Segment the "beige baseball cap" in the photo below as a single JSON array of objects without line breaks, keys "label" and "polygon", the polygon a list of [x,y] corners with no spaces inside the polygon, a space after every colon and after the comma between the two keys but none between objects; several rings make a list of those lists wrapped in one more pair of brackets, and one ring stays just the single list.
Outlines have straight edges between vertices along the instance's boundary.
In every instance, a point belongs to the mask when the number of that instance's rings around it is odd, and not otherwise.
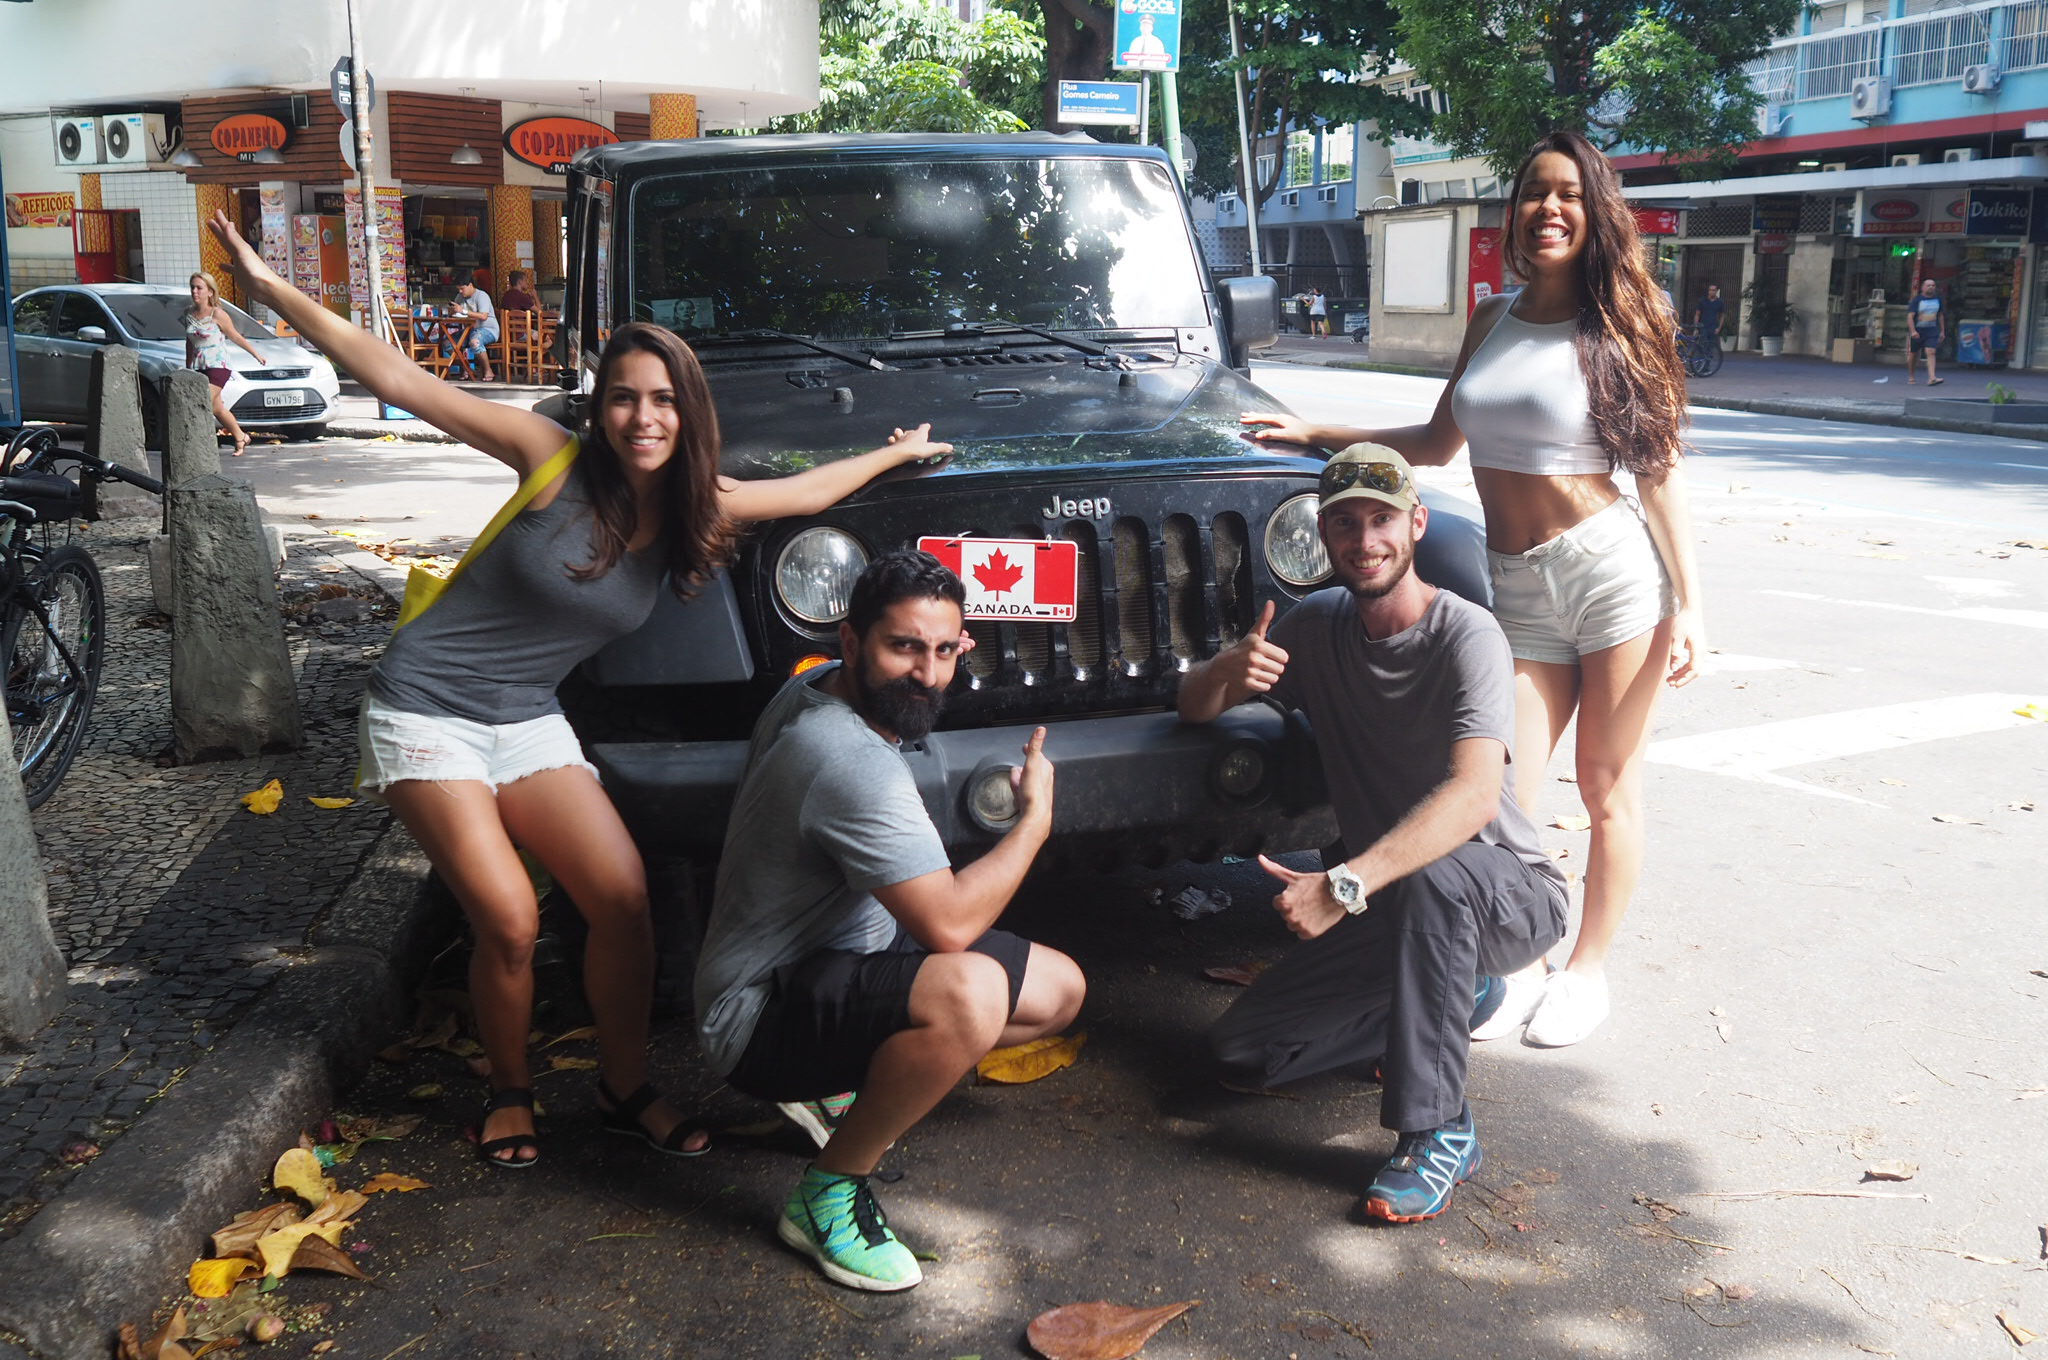
[{"label": "beige baseball cap", "polygon": [[1412,510],[1419,502],[1411,464],[1399,453],[1386,445],[1359,441],[1332,455],[1318,479],[1319,509],[1326,512],[1335,504],[1359,497],[1372,498],[1402,510]]}]

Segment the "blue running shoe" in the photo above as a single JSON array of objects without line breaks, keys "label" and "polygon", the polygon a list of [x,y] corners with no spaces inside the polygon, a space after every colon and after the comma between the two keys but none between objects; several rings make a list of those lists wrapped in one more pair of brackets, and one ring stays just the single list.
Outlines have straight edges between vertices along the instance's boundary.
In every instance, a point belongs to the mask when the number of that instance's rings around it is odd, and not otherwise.
[{"label": "blue running shoe", "polygon": [[778,1225],[778,1236],[785,1244],[814,1260],[828,1279],[851,1288],[875,1292],[906,1290],[922,1282],[921,1270],[913,1254],[893,1235],[865,1177],[836,1175],[811,1166],[790,1196]]},{"label": "blue running shoe", "polygon": [[1494,1016],[1508,996],[1508,980],[1498,975],[1481,975],[1476,981],[1474,991],[1474,1004],[1468,1031],[1477,1031]]},{"label": "blue running shoe", "polygon": [[1435,1217],[1449,1206],[1455,1186],[1475,1174],[1484,1161],[1468,1105],[1458,1118],[1435,1129],[1401,1134],[1394,1155],[1367,1189],[1360,1206],[1364,1216],[1392,1223],[1413,1223]]}]

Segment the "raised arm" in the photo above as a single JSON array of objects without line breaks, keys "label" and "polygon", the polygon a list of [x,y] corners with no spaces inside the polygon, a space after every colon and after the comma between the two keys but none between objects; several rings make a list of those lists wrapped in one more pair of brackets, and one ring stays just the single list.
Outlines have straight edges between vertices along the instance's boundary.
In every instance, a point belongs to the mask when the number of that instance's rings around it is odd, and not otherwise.
[{"label": "raised arm", "polygon": [[721,505],[727,515],[738,520],[766,520],[819,513],[864,486],[884,472],[907,463],[940,459],[954,451],[952,444],[930,441],[928,422],[910,430],[896,429],[884,446],[856,457],[838,460],[790,476],[743,482],[727,478],[720,478]]},{"label": "raised arm", "polygon": [[425,372],[399,351],[305,296],[272,271],[222,212],[216,211],[208,225],[229,253],[231,267],[253,297],[281,315],[307,342],[347,370],[359,383],[380,399],[409,411],[443,431],[526,474],[560,450],[569,435],[563,427],[528,410],[479,398]]}]

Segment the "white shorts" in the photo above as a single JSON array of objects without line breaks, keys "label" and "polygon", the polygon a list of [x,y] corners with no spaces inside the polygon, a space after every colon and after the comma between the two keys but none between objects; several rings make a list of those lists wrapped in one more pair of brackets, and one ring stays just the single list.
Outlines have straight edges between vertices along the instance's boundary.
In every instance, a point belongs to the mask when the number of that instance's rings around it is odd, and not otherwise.
[{"label": "white shorts", "polygon": [[1635,501],[1623,497],[1554,538],[1518,555],[1489,552],[1494,611],[1516,659],[1555,664],[1576,664],[1581,656],[1609,648],[1648,632],[1677,611],[1675,591]]},{"label": "white shorts", "polygon": [[565,717],[558,713],[526,721],[499,725],[399,711],[365,694],[359,716],[359,791],[375,802],[383,803],[382,789],[405,780],[484,782],[495,793],[499,787],[541,771],[578,766],[596,776],[597,770],[585,760],[579,742]]}]

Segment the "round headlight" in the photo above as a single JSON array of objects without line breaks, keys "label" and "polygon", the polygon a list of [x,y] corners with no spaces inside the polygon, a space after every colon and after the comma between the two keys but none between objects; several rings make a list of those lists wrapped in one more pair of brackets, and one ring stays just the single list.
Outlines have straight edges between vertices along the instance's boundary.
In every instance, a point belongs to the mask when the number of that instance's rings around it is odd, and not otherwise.
[{"label": "round headlight", "polygon": [[1266,759],[1258,749],[1247,745],[1228,750],[1215,765],[1214,770],[1216,782],[1221,791],[1233,799],[1248,800],[1259,794],[1266,780]]},{"label": "round headlight", "polygon": [[853,583],[868,563],[868,554],[856,538],[838,529],[823,526],[806,529],[794,536],[783,548],[776,561],[775,578],[777,592],[784,606],[797,618],[812,624],[835,624],[847,615]]},{"label": "round headlight", "polygon": [[979,771],[971,780],[968,792],[969,812],[974,821],[986,831],[1003,831],[1017,819],[1018,811],[1009,766],[997,764]]},{"label": "round headlight", "polygon": [[1312,493],[1291,498],[1276,510],[1268,521],[1265,537],[1265,553],[1270,569],[1284,581],[1295,586],[1308,586],[1318,583],[1330,574],[1330,565],[1318,531],[1319,498]]}]

